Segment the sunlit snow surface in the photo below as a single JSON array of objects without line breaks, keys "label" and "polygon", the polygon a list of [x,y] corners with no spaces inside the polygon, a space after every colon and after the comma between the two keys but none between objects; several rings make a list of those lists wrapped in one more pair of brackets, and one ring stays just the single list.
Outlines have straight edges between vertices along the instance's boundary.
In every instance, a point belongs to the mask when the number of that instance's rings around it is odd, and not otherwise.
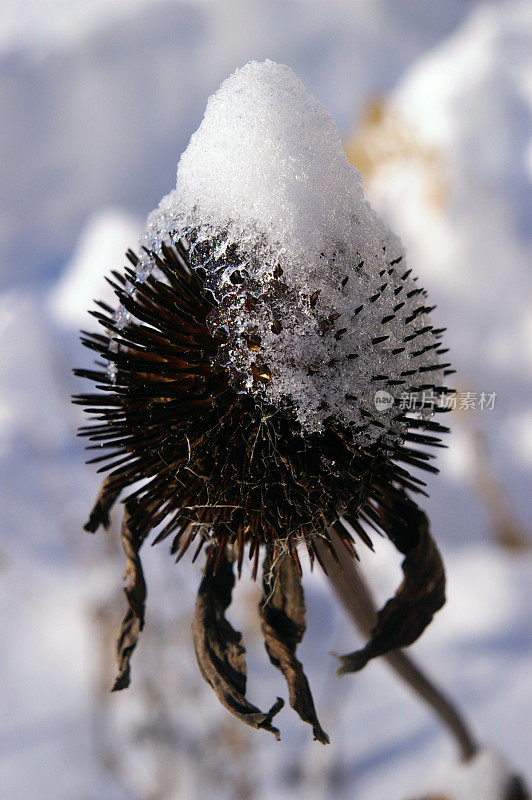
[{"label": "sunlit snow surface", "polygon": [[[526,292],[530,260],[530,228],[522,213],[530,194],[529,3],[473,4],[380,3],[363,3],[313,4],[253,4],[254,20],[242,3],[225,3],[211,18],[203,3],[178,4],[179,26],[167,3],[135,3],[135,21],[100,3],[85,29],[81,12],[59,59],[56,49],[71,12],[50,26],[44,17],[33,28],[23,17],[13,39],[4,36],[0,82],[10,98],[1,137],[11,137],[2,168],[6,215],[2,216],[3,276],[10,289],[0,296],[0,597],[3,632],[1,656],[0,791],[12,800],[144,800],[148,798],[248,798],[399,800],[442,794],[450,800],[491,799],[507,763],[532,780],[529,721],[532,717],[530,595],[532,560],[528,551],[506,552],[492,543],[491,521],[472,486],[474,439],[460,414],[426,506],[447,564],[449,601],[412,653],[461,705],[483,744],[503,757],[484,755],[468,770],[458,767],[452,745],[423,707],[377,662],[358,675],[336,679],[330,651],[345,652],[359,643],[319,572],[305,578],[309,627],[301,649],[320,717],[333,742],[326,748],[314,743],[289,708],[280,713],[281,744],[232,720],[199,677],[190,641],[190,621],[201,570],[184,562],[175,568],[163,545],[145,554],[150,592],[146,629],[133,662],[133,685],[128,692],[111,696],[113,640],[125,602],[116,588],[123,568],[116,518],[112,533],[89,537],[79,530],[98,487],[73,433],[81,418],[67,397],[82,386],[70,378],[70,367],[88,359],[77,342],[75,329],[95,327],[83,309],[105,292],[101,271],[120,267],[124,240],[141,232],[131,211],[146,214],[170,183],[176,159],[200,121],[206,98],[227,74],[250,58],[272,58],[289,63],[347,133],[352,107],[359,111],[377,92],[392,89],[396,108],[431,137],[428,120],[437,119],[449,201],[438,209],[423,202],[424,175],[412,161],[365,186],[367,196],[405,243],[409,262],[438,304],[439,324],[448,324],[460,388],[499,392],[495,410],[469,414],[473,429],[485,433],[491,458],[519,521],[525,523],[529,505],[530,431],[530,318]],[[233,624],[244,632],[248,649],[249,699],[265,707],[286,690],[263,650],[255,619],[256,595],[245,574],[235,597]],[[383,542],[368,555],[363,566],[381,601],[400,578],[399,565]],[[183,60],[200,78],[166,69],[178,36]],[[129,212],[104,211],[119,201]],[[66,250],[77,231],[76,253]],[[38,168],[24,172],[32,157]],[[58,98],[69,101],[59,114]]]}]

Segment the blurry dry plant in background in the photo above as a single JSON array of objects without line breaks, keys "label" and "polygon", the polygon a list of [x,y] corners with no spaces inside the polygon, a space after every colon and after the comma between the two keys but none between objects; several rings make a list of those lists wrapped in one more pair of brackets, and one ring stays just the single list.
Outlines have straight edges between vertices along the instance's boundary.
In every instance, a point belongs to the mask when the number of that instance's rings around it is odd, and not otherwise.
[{"label": "blurry dry plant in background", "polygon": [[453,419],[461,433],[468,451],[465,455],[466,467],[466,478],[478,496],[486,514],[493,538],[502,547],[509,550],[525,550],[530,548],[532,543],[530,533],[516,516],[511,499],[493,464],[486,437],[480,420],[472,411],[462,409],[453,413]]},{"label": "blurry dry plant in background", "polygon": [[367,106],[360,124],[355,131],[345,142],[345,149],[348,159],[361,173],[365,181],[369,183],[390,168],[396,168],[409,163],[417,168],[425,177],[425,200],[428,205],[437,209],[443,209],[449,193],[448,180],[444,158],[437,148],[426,143],[409,122],[401,117],[399,113],[391,109],[384,98],[374,98]]}]

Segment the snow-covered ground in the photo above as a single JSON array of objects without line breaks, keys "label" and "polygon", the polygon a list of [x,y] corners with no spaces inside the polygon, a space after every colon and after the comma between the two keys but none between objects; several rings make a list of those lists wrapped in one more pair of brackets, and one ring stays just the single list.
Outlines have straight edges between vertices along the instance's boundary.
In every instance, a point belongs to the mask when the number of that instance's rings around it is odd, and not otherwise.
[{"label": "snow-covered ground", "polygon": [[[16,800],[142,800],[150,798],[341,798],[404,800],[445,791],[448,799],[496,800],[482,782],[501,771],[497,756],[482,755],[463,775],[446,734],[382,663],[373,663],[358,675],[335,679],[332,652],[353,649],[357,639],[319,572],[307,578],[308,633],[300,649],[321,719],[333,742],[327,749],[313,742],[289,709],[278,717],[284,741],[242,727],[220,707],[195,666],[189,627],[200,567],[173,564],[162,545],[146,554],[150,593],[146,631],[134,659],[132,688],[111,696],[113,639],[123,606],[118,584],[123,565],[116,530],[93,538],[80,531],[98,484],[74,435],[81,416],[67,398],[80,387],[69,368],[89,361],[77,341],[76,330],[93,326],[85,310],[93,298],[107,295],[103,273],[122,264],[122,251],[136,241],[148,212],[174,184],[177,159],[200,120],[207,97],[233,69],[251,58],[271,58],[289,64],[334,117],[353,152],[367,154],[366,193],[403,239],[411,263],[438,305],[438,321],[446,326],[460,391],[476,392],[476,409],[451,414],[454,431],[425,504],[448,565],[448,602],[412,653],[461,706],[479,740],[532,782],[531,586],[532,554],[526,547],[503,548],[496,539],[521,543],[530,533],[532,319],[530,309],[532,138],[532,13],[526,0],[486,3],[457,0],[404,0],[171,2],[167,0],[2,2],[0,42],[0,243],[0,537],[0,605],[4,630],[0,660],[0,796]],[[257,588],[242,580],[232,617],[248,643],[249,698],[264,707],[285,690],[263,651],[254,612]],[[399,576],[398,560],[383,543],[363,564],[377,594],[383,598]],[[482,391],[498,393],[494,410],[478,408]],[[371,121],[367,111],[377,103],[382,113]]]}]

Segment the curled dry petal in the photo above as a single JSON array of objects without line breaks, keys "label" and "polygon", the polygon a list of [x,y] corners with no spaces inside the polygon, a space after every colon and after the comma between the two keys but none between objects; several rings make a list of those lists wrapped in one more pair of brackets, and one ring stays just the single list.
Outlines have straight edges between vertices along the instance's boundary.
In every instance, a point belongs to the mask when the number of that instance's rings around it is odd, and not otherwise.
[{"label": "curled dry petal", "polygon": [[121,529],[121,538],[126,560],[125,576],[128,582],[124,590],[127,599],[128,607],[122,622],[116,645],[116,657],[118,668],[118,673],[112,691],[120,690],[128,687],[130,682],[130,660],[137,643],[141,631],[144,625],[144,614],[146,594],[146,588],[139,551],[147,534],[147,530],[133,524],[133,509],[130,503],[126,503]]},{"label": "curled dry petal", "polygon": [[312,725],[314,738],[324,744],[329,743],[329,738],[319,723],[309,685],[301,664],[295,654],[297,646],[302,640],[306,628],[304,596],[300,576],[292,558],[286,556],[275,562],[268,551],[263,566],[263,596],[260,606],[261,625],[270,661],[283,673],[288,685],[291,706],[299,715],[302,720]]},{"label": "curled dry petal", "polygon": [[108,475],[102,482],[96,501],[90,513],[88,521],[83,526],[84,530],[91,533],[96,532],[101,524],[107,531],[110,525],[109,512],[116,501],[122,489],[122,484]]},{"label": "curled dry petal", "polygon": [[430,533],[428,520],[425,514],[403,494],[399,500],[385,489],[383,501],[377,510],[383,528],[399,551],[406,556],[402,563],[404,580],[393,598],[387,602],[378,614],[377,622],[370,640],[363,649],[341,657],[338,674],[360,671],[371,659],[395,649],[405,647],[416,641],[431,621],[433,616],[445,603],[445,577],[442,559]]},{"label": "curled dry petal", "polygon": [[196,606],[196,613],[192,628],[197,662],[203,677],[214,690],[222,705],[239,719],[254,728],[270,731],[279,739],[279,730],[270,723],[284,705],[283,701],[280,697],[266,714],[245,699],[246,683],[246,668],[245,651],[240,633],[234,630],[225,617],[225,611],[230,605],[234,581],[233,566],[223,553],[215,570],[209,565],[200,586]]}]

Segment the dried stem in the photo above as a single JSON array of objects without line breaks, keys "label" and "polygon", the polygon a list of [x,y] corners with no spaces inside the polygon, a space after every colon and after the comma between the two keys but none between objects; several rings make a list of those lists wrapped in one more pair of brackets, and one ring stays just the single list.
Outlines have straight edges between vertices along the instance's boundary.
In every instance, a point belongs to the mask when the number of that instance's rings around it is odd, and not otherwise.
[{"label": "dried stem", "polygon": [[[328,530],[338,561],[333,556],[325,543],[317,538],[315,545],[319,556],[327,570],[328,576],[339,599],[358,629],[366,636],[370,634],[377,620],[377,612],[369,589],[353,562],[352,557],[333,528]],[[395,650],[383,656],[392,669],[413,689],[415,693],[431,707],[456,741],[461,759],[466,762],[471,760],[478,751],[478,747],[466,723],[458,711],[444,695],[423,673],[410,657],[400,650]]]}]

